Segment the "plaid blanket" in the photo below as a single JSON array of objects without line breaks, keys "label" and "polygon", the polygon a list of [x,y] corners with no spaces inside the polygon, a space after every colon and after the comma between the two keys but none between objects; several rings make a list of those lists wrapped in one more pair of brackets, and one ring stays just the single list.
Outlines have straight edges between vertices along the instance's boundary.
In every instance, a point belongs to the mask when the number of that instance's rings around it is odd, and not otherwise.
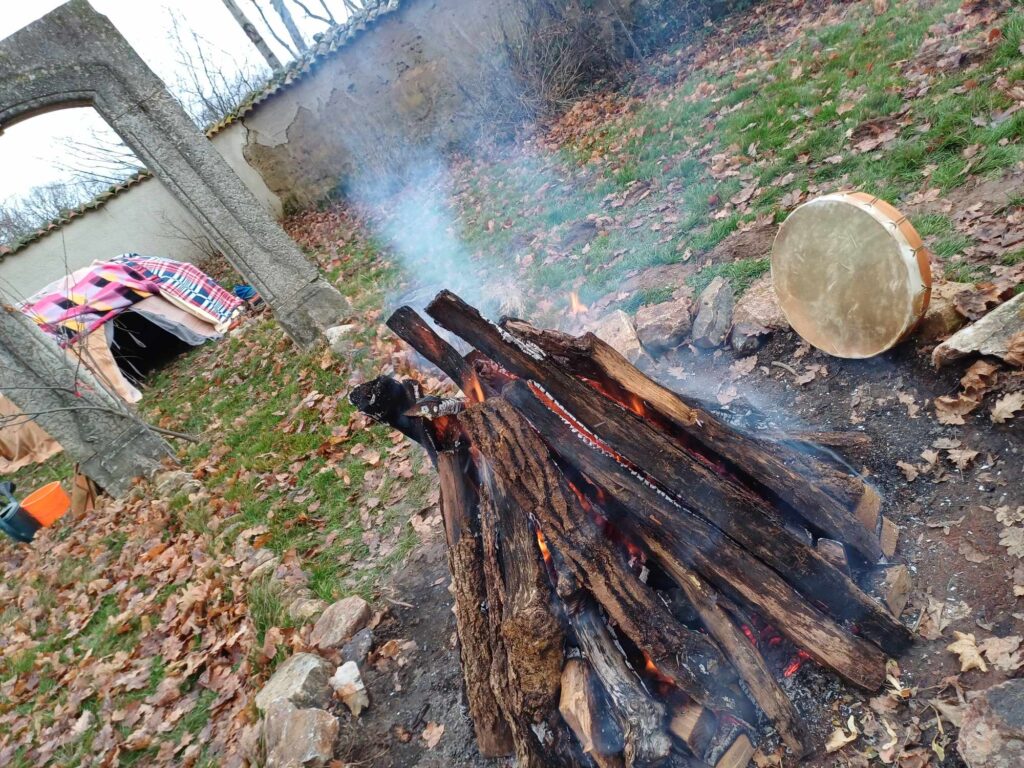
[{"label": "plaid blanket", "polygon": [[158,291],[161,296],[197,314],[216,326],[226,326],[242,303],[237,297],[220,286],[200,269],[191,264],[158,257],[150,257],[129,253],[116,257],[112,263],[122,265],[144,275],[158,286]]},{"label": "plaid blanket", "polygon": [[192,264],[130,253],[121,255],[107,262],[97,262],[49,285],[23,303],[19,308],[63,347],[67,347],[139,301],[157,294],[223,330],[243,303]]},{"label": "plaid blanket", "polygon": [[156,293],[158,288],[154,281],[124,265],[113,263],[98,263],[87,268],[81,269],[52,283],[25,301],[19,308],[63,347],[68,346],[81,336],[86,335],[134,304]]}]

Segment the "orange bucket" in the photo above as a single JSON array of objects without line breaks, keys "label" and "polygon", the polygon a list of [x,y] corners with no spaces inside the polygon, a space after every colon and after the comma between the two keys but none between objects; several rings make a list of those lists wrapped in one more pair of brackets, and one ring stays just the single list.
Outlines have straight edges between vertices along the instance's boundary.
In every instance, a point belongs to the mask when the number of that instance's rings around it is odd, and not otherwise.
[{"label": "orange bucket", "polygon": [[61,485],[59,481],[54,481],[40,488],[21,501],[20,506],[42,526],[47,527],[64,515],[70,507],[70,498]]}]

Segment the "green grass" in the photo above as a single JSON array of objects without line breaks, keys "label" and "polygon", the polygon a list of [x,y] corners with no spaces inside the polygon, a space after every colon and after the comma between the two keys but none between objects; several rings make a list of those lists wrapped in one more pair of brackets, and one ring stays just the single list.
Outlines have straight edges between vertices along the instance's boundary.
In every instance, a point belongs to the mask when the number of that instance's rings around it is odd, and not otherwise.
[{"label": "green grass", "polygon": [[701,270],[686,281],[698,295],[717,277],[722,277],[728,280],[736,297],[742,296],[755,280],[767,272],[770,268],[770,258],[746,259],[728,263],[711,265]]}]

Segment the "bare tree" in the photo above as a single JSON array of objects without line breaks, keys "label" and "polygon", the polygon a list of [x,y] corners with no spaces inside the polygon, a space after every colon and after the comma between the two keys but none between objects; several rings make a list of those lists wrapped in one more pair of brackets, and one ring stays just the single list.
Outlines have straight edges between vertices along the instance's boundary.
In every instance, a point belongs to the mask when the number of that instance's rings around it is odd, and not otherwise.
[{"label": "bare tree", "polygon": [[95,183],[80,182],[53,183],[35,187],[17,198],[0,203],[0,243],[9,244],[35,232],[50,222],[65,215],[108,185]]},{"label": "bare tree", "polygon": [[[197,125],[204,127],[216,122],[232,112],[252,93],[262,87],[270,73],[262,67],[243,62],[235,72],[228,72],[215,64],[211,55],[219,50],[216,46],[190,28],[183,27],[174,13],[168,10],[171,23],[171,40],[181,68],[174,90]],[[229,58],[229,54],[221,50],[224,59]]]},{"label": "bare tree", "polygon": [[297,54],[277,33],[266,16],[258,0],[251,0],[265,26],[277,43],[283,47],[291,58],[295,58]]},{"label": "bare tree", "polygon": [[282,64],[254,25],[247,18],[234,0],[221,0],[242,29],[272,69],[276,70],[281,68]]},{"label": "bare tree", "polygon": [[283,0],[271,0],[272,7],[280,18],[299,53],[306,51],[308,47],[289,10]]},{"label": "bare tree", "polygon": [[307,17],[330,25],[336,24],[335,19],[327,5],[321,0],[321,4],[326,14],[326,17],[314,13],[311,9],[300,0],[294,0],[295,4],[304,12]]},{"label": "bare tree", "polygon": [[119,183],[144,169],[143,165],[131,150],[111,131],[102,131],[90,130],[86,138],[65,135],[60,141],[64,152],[53,162],[56,168],[69,174],[72,181],[79,183],[79,187],[90,190]]}]

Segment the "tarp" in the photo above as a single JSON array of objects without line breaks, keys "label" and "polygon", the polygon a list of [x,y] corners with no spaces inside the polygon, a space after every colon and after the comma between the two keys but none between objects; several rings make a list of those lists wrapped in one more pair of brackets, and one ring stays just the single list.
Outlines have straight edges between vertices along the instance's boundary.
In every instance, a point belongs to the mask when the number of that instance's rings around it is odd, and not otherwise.
[{"label": "tarp", "polygon": [[[21,304],[19,308],[64,349],[68,357],[85,365],[106,388],[129,403],[139,402],[143,394],[122,374],[112,353],[113,327],[110,321],[125,312],[135,312],[193,347],[220,337],[240,310],[242,301],[224,289],[194,265],[163,258],[124,254],[105,262],[96,262],[50,284]],[[0,395],[0,475],[43,461],[60,452],[60,445],[12,402]]]},{"label": "tarp", "polygon": [[212,325],[221,332],[227,328],[242,302],[194,265],[169,259],[127,253],[103,262],[96,262],[52,283],[22,303],[19,308],[63,347],[67,347],[134,305],[156,294]]}]

